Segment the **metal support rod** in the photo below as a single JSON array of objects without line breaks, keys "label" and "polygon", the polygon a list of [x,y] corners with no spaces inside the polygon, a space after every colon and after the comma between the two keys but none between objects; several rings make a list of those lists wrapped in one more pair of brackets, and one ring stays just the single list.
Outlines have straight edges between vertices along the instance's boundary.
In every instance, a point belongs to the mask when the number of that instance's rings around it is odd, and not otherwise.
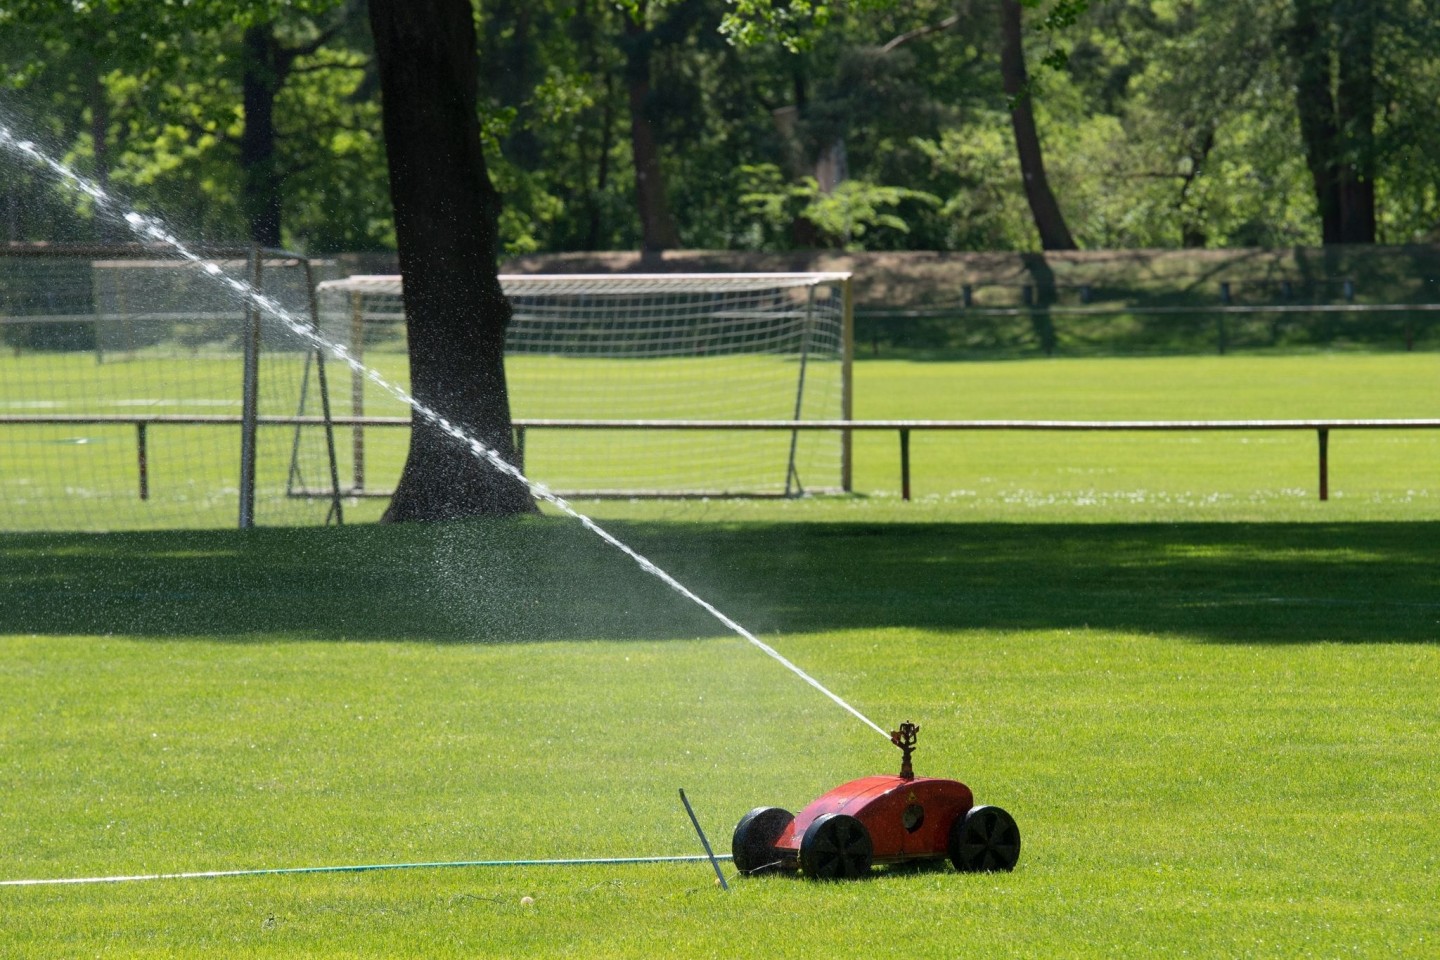
[{"label": "metal support rod", "polygon": [[[244,306],[242,412],[238,526],[244,530],[254,526],[257,427],[258,419],[258,371],[260,344],[260,314],[254,303],[248,297]],[[257,247],[251,250],[251,281],[256,290],[261,290],[263,255]]]},{"label": "metal support rod", "polygon": [[[325,363],[325,351],[317,345],[313,354],[317,372],[317,380],[321,397],[322,415],[325,422],[324,431],[332,492],[331,511],[337,526],[344,524],[343,504],[338,471],[338,460],[334,434],[334,426]],[[318,299],[311,260],[307,257],[303,261],[311,328],[317,336],[321,333]]]},{"label": "metal support rod", "polygon": [[910,429],[899,429],[899,433],[901,468],[901,477],[902,499],[908,502],[911,498],[910,434]]},{"label": "metal support rod", "polygon": [[[350,354],[358,364],[363,363],[364,355],[364,324],[362,295],[358,292],[351,292]],[[357,423],[352,429],[352,448],[353,490],[360,491],[365,489],[365,466],[364,427]],[[351,415],[358,418],[364,416],[364,377],[358,368],[353,368],[351,378]]]},{"label": "metal support rod", "polygon": [[[807,292],[807,304],[802,324],[799,368],[794,408],[792,419],[797,422],[801,420],[803,406],[807,366],[815,300],[815,289],[812,285]],[[785,482],[785,496],[803,495],[804,491],[801,485],[797,467],[799,429],[791,432]]]},{"label": "metal support rod", "polygon": [[514,436],[515,456],[516,460],[515,467],[523,473],[525,469],[525,459],[526,427],[522,425],[513,425]]},{"label": "metal support rod", "polygon": [[143,501],[148,500],[149,489],[148,478],[148,461],[147,424],[143,422],[136,422],[137,434],[137,461],[139,481],[139,498]]},{"label": "metal support rod", "polygon": [[1317,430],[1318,446],[1318,473],[1319,499],[1326,502],[1329,498],[1328,481],[1328,454],[1329,428],[1321,428]]},{"label": "metal support rod", "polygon": [[723,890],[728,892],[729,888],[714,853],[682,788],[678,793],[700,839],[716,875],[717,881]]}]

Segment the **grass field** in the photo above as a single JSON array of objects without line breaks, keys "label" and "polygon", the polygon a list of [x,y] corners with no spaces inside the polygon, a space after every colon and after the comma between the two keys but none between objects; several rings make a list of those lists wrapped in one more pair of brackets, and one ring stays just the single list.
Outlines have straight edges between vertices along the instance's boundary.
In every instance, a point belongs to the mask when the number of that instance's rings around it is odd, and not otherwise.
[{"label": "grass field", "polygon": [[[996,517],[1074,510],[1098,519],[1217,517],[1232,518],[1376,517],[1396,505],[1404,516],[1440,517],[1440,431],[1335,432],[1331,437],[1331,502],[1316,513],[1316,436],[1299,432],[1140,434],[916,433],[911,439],[915,497],[931,502],[906,508],[924,510],[943,500],[940,516]],[[988,362],[869,360],[855,366],[855,417],[862,419],[1228,420],[1334,418],[1422,418],[1440,415],[1440,369],[1433,354],[1400,353],[1031,360]],[[877,508],[886,514],[900,491],[898,437],[888,432],[856,435],[855,488],[866,501],[851,504],[858,511]],[[582,460],[617,442],[617,435],[568,432],[551,439],[542,430],[531,435],[532,461],[540,479],[550,482],[544,444],[564,442],[569,460]],[[377,484],[397,474],[404,457],[403,436],[370,432]],[[697,512],[690,507],[595,504],[602,515],[690,516]],[[771,516],[768,505],[735,503],[700,507],[704,516]],[[748,437],[750,445],[768,444],[780,454],[771,458],[782,469],[785,434]],[[682,461],[716,439],[706,436],[686,440],[673,456]],[[660,451],[646,447],[657,484],[666,480]],[[517,416],[552,416],[544,406],[533,409],[517,400]],[[379,512],[379,503],[359,507],[358,517]],[[739,404],[731,416],[749,416]]]},{"label": "grass field", "polygon": [[[739,882],[727,897],[702,865],[446,870],[160,882],[112,886],[0,888],[1,941],[8,955],[517,956],[802,956],[872,952],[900,942],[917,955],[1433,956],[1440,840],[1433,830],[1440,724],[1431,702],[1439,676],[1436,523],[1258,524],[860,524],[835,523],[621,523],[620,533],[885,725],[910,717],[923,724],[920,772],[956,776],[1018,816],[1027,843],[1014,875],[896,874],[837,888],[781,878]],[[675,789],[686,788],[717,843],[752,804],[799,806],[838,781],[894,767],[895,750],[756,651],[716,627],[567,522],[541,520],[425,528],[5,536],[0,543],[6,576],[0,589],[0,858],[4,879],[417,861],[697,853]]]},{"label": "grass field", "polygon": [[[1313,501],[1313,436],[1030,438],[984,435],[916,440],[917,502],[897,500],[892,437],[861,442],[861,496],[787,503],[591,504],[616,532],[887,728],[907,718],[923,725],[917,772],[958,778],[1017,817],[1026,840],[1019,870],[1002,877],[899,871],[840,886],[786,878],[740,879],[724,894],[704,863],[613,867],[450,868],[69,886],[0,886],[0,956],[577,957],[882,955],[973,956],[1432,957],[1440,937],[1440,837],[1432,825],[1440,796],[1440,562],[1436,439],[1420,434],[1332,437],[1332,502]],[[796,809],[839,781],[896,768],[895,748],[567,519],[543,516],[515,522],[379,527],[0,535],[0,880],[278,867],[699,853],[676,790],[684,787],[718,848],[746,809],[764,803]],[[1426,356],[1375,356],[859,364],[857,414],[864,417],[1113,416],[1197,417],[1430,416],[1438,399]]]},{"label": "grass field", "polygon": [[[900,485],[897,435],[861,433],[856,438],[854,518],[946,519],[1053,516],[1115,521],[1142,519],[1374,519],[1389,516],[1440,518],[1440,431],[1335,431],[1330,438],[1330,504],[1317,504],[1316,436],[1299,432],[1126,434],[916,433],[912,438],[915,504],[896,506]],[[1427,418],[1440,411],[1440,384],[1434,355],[1396,353],[940,362],[882,360],[857,362],[855,415],[862,419],[1184,419]],[[159,525],[220,526],[234,523],[239,440],[233,428],[159,426],[150,430],[151,501],[141,505],[136,494],[134,427],[5,427],[0,468],[0,505],[12,503],[3,524],[11,529],[55,527],[85,502],[88,527],[117,529]],[[631,482],[663,487],[696,462],[747,460],[745,473],[783,482],[788,434],[661,434],[531,431],[527,464],[537,478],[563,489],[577,467],[596,483],[608,483],[631,460],[647,465]],[[262,430],[260,523],[319,522],[324,505],[283,502],[293,432],[274,426]],[[755,518],[794,516],[793,507],[715,503],[700,505],[594,506],[604,516]],[[365,433],[367,487],[391,489],[405,456],[407,431],[373,428]],[[122,379],[131,366],[119,363],[99,396],[74,388],[56,392],[100,413],[134,410],[143,389]],[[204,364],[186,367],[185,404],[143,407],[152,412],[184,412],[235,393],[234,384]],[[543,364],[527,373],[537,396],[515,402],[518,416],[552,416],[564,412],[538,401],[547,391]],[[306,432],[306,480],[312,487],[329,484],[320,433]],[[838,475],[817,470],[822,453],[802,463],[802,480],[815,485],[835,484]],[[352,482],[351,437],[344,429],[337,434],[343,484]],[[292,414],[292,394],[267,393],[267,413]],[[378,518],[384,501],[350,503],[353,520]],[[366,413],[400,416],[400,404],[369,398]],[[348,383],[333,382],[337,413],[349,413]],[[755,410],[738,403],[734,409],[694,415],[751,416]],[[638,364],[648,377],[670,377],[662,365]],[[76,372],[56,369],[45,377],[67,383]],[[0,383],[18,382],[1,360]],[[34,401],[13,396],[5,410]],[[402,366],[382,372],[403,382]]]}]

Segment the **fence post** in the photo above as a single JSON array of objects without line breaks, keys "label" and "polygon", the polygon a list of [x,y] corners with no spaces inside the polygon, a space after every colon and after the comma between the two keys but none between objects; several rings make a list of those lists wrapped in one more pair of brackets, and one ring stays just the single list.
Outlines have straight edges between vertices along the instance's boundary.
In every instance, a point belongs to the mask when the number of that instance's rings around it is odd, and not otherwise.
[{"label": "fence post", "polygon": [[[841,418],[847,422],[853,420],[854,398],[853,369],[854,365],[854,307],[852,278],[848,273],[841,282],[842,297],[841,392]],[[841,429],[841,489],[846,494],[853,492],[853,430]]]},{"label": "fence post", "polygon": [[1328,451],[1329,429],[1320,427],[1317,431],[1318,445],[1318,468],[1319,500],[1328,501]]},{"label": "fence post", "polygon": [[909,502],[911,498],[910,434],[910,430],[906,428],[900,428],[899,434],[901,465],[901,474],[902,500]]},{"label": "fence post", "polygon": [[525,470],[525,457],[526,427],[522,425],[513,425],[514,443],[516,463],[515,464],[516,469],[523,473]]},{"label": "fence post", "polygon": [[[1225,316],[1223,312],[1218,314],[1216,319],[1217,331],[1217,347],[1219,355],[1225,355],[1227,350]],[[1220,297],[1222,306],[1228,306],[1231,302],[1231,289],[1229,281],[1222,281],[1220,285]]]},{"label": "fence post", "polygon": [[137,433],[137,461],[139,480],[139,498],[143,501],[148,500],[148,460],[147,437],[147,424],[142,421],[136,421]]}]

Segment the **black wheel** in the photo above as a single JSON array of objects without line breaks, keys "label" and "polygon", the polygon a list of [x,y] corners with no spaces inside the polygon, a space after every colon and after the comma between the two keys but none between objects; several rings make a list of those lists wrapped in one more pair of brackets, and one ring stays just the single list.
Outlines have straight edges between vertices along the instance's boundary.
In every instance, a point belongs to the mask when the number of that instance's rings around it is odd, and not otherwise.
[{"label": "black wheel", "polygon": [[732,855],[734,864],[741,874],[747,875],[780,867],[782,859],[775,850],[775,843],[794,818],[792,814],[783,809],[774,807],[758,807],[746,814],[738,823],[732,836]]},{"label": "black wheel", "polygon": [[1018,861],[1021,849],[1021,838],[1017,824],[1009,813],[997,806],[977,806],[967,812],[963,818],[958,818],[951,827],[948,846],[950,858],[956,869],[963,872],[1012,871]]},{"label": "black wheel", "polygon": [[813,821],[803,836],[800,847],[800,865],[805,874],[814,879],[852,879],[868,875],[873,857],[873,843],[868,831],[858,819],[845,814],[831,813],[822,816]]}]

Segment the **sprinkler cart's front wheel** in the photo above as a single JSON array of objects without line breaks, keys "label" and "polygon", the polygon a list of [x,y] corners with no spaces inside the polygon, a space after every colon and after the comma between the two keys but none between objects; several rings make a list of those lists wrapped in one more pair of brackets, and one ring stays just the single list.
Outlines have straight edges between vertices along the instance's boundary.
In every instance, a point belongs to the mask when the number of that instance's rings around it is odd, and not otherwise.
[{"label": "sprinkler cart's front wheel", "polygon": [[784,859],[775,848],[775,843],[795,817],[787,811],[777,807],[757,807],[742,817],[735,829],[732,839],[732,856],[734,865],[743,876],[780,868],[784,863]]},{"label": "sprinkler cart's front wheel", "polygon": [[812,879],[854,879],[869,875],[873,854],[873,841],[867,828],[855,817],[839,813],[830,813],[819,817],[813,821],[803,836],[800,847],[800,865],[803,872]]},{"label": "sprinkler cart's front wheel", "polygon": [[955,820],[950,831],[948,846],[949,856],[956,869],[963,872],[1012,871],[1019,859],[1021,847],[1020,833],[1016,822],[1008,812],[997,806],[977,806]]}]

